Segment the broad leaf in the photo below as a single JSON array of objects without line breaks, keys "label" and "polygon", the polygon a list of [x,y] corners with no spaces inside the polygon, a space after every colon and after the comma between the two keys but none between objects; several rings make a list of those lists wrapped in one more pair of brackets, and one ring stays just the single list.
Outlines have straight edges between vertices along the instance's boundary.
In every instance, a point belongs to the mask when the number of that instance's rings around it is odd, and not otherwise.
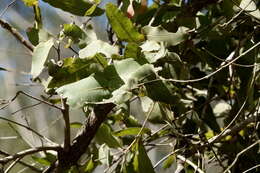
[{"label": "broad leaf", "polygon": [[[60,67],[56,65],[51,63],[50,61],[48,65],[49,67],[49,74],[53,77],[48,85],[48,88],[53,88],[62,86],[66,84],[72,83],[87,77],[93,73],[97,72],[102,70],[102,66],[96,63],[95,60],[96,59],[90,60],[75,58],[70,58],[72,57],[68,58],[63,59],[63,65]],[[54,65],[54,69],[50,68]]]},{"label": "broad leaf", "polygon": [[102,144],[104,143],[108,146],[112,148],[117,148],[121,146],[121,145],[118,138],[113,135],[109,126],[105,124],[102,124],[99,128],[95,136],[96,141],[100,144]]},{"label": "broad leaf", "polygon": [[137,31],[130,19],[125,16],[118,8],[118,7],[111,3],[108,3],[106,6],[106,14],[110,24],[111,25],[113,30],[117,36],[121,41],[134,42],[140,42],[144,40],[144,36]]},{"label": "broad leaf", "polygon": [[139,139],[138,139],[135,144],[136,145],[133,145],[132,149],[134,153],[134,157],[133,162],[134,171],[137,173],[145,173],[143,172],[155,173],[153,166],[147,154],[144,146],[143,145],[142,141]]},{"label": "broad leaf", "polygon": [[148,40],[151,40],[159,42],[164,42],[168,45],[174,46],[179,44],[184,41],[187,37],[186,28],[180,27],[176,33],[169,32],[160,26],[156,27],[149,26],[145,26],[144,28],[143,26],[143,31]]},{"label": "broad leaf", "polygon": [[89,77],[81,80],[67,85],[65,85],[57,89],[57,93],[63,97],[63,98],[67,98],[67,103],[71,106],[76,108],[81,107],[86,103],[94,103],[99,102],[106,98],[109,98],[111,94],[110,94],[109,90],[105,88],[92,76]]},{"label": "broad leaf", "polygon": [[258,5],[258,9],[256,4],[257,3],[251,0],[242,0],[240,3],[240,8],[246,11],[251,15],[260,20],[260,12],[259,7]]},{"label": "broad leaf", "polygon": [[78,42],[81,37],[81,39],[87,36],[86,35],[85,33],[81,28],[74,24],[64,24],[63,27],[63,33],[67,36],[68,36],[74,40],[76,42]]},{"label": "broad leaf", "polygon": [[51,39],[45,42],[40,42],[35,48],[33,52],[32,58],[32,62],[31,73],[33,76],[33,78],[37,77],[42,71],[44,67],[44,65],[48,57],[49,52],[53,45],[54,44],[53,39]]},{"label": "broad leaf", "polygon": [[[80,16],[84,16],[86,12],[87,11],[94,5],[89,2],[82,0],[43,0],[43,1],[48,3],[53,6],[53,7],[62,9],[63,10],[71,13],[72,14]],[[93,13],[91,13],[91,16],[98,16],[103,14],[103,10],[100,8],[96,7]]]},{"label": "broad leaf", "polygon": [[94,56],[98,53],[102,53],[103,54],[107,57],[111,57],[114,54],[118,54],[119,50],[120,49],[116,46],[113,46],[109,44],[106,42],[99,40],[97,40],[92,42],[83,49],[79,51],[79,57],[82,58],[90,58]]}]

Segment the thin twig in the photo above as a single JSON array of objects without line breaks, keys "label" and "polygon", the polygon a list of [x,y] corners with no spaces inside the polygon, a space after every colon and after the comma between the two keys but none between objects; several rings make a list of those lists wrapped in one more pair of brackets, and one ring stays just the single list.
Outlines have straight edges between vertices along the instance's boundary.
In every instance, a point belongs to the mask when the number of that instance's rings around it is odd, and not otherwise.
[{"label": "thin twig", "polygon": [[214,75],[225,68],[229,66],[236,61],[247,54],[260,45],[260,42],[257,43],[253,46],[241,54],[237,57],[225,64],[221,66],[216,70],[209,74],[203,77],[195,79],[186,80],[170,79],[166,79],[158,78],[160,79],[151,80],[146,82],[140,83],[137,87],[147,84],[163,80],[165,81],[181,83],[188,83],[197,82],[207,79],[212,76]]},{"label": "thin twig", "polygon": [[260,140],[258,140],[252,144],[237,154],[234,160],[224,172],[225,173],[229,171],[234,165],[238,159],[241,155],[249,150],[255,146],[255,145],[260,144]]},{"label": "thin twig", "polygon": [[21,94],[22,94],[28,97],[38,101],[45,104],[55,108],[59,110],[61,110],[63,109],[59,107],[54,104],[51,103],[44,100],[42,100],[29,94],[24,92],[25,91],[18,91],[15,96],[11,99],[9,101],[6,105],[0,108],[0,110],[4,109],[5,108],[11,103]]},{"label": "thin twig", "polygon": [[3,16],[8,9],[9,8],[13,5],[15,5],[13,4],[17,1],[15,0],[13,0],[13,1],[9,3],[1,13],[0,16],[0,18]]},{"label": "thin twig", "polygon": [[34,133],[43,139],[44,139],[51,144],[52,144],[56,146],[58,145],[46,137],[42,135],[33,129],[29,127],[15,121],[5,118],[0,116],[0,119],[11,123],[15,124],[24,128]]},{"label": "thin twig", "polygon": [[204,171],[203,171],[195,164],[194,163],[183,156],[179,155],[177,155],[177,158],[183,161],[184,162],[185,162],[194,168],[194,170],[196,170],[200,173],[204,173]]},{"label": "thin twig", "polygon": [[8,167],[5,171],[4,173],[9,173],[7,172],[11,171],[11,169],[23,158],[18,158],[14,160]]},{"label": "thin twig", "polygon": [[14,160],[18,158],[22,158],[28,155],[29,155],[40,152],[41,151],[47,151],[51,150],[54,151],[58,151],[62,148],[61,147],[55,146],[42,146],[44,147],[29,148],[31,149],[24,150],[17,153],[13,155],[8,156],[4,158],[0,158],[0,163],[4,164],[10,161]]},{"label": "thin twig", "polygon": [[3,28],[10,32],[17,40],[32,52],[33,52],[34,48],[34,46],[28,41],[14,28],[8,23],[4,21],[1,18],[0,20],[0,24],[2,27]]},{"label": "thin twig", "polygon": [[160,160],[153,166],[154,169],[167,159],[172,155],[175,154],[181,150],[182,149],[178,149],[174,151],[173,151],[165,156]]},{"label": "thin twig", "polygon": [[246,173],[250,171],[259,167],[260,167],[260,164],[256,165],[250,168],[243,172],[244,173]]}]

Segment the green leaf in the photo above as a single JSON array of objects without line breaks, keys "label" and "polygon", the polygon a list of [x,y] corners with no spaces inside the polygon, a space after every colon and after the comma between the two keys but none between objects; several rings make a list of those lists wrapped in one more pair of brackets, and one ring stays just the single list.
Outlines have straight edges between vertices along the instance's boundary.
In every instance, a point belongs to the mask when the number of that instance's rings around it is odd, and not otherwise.
[{"label": "green leaf", "polygon": [[134,170],[136,173],[145,173],[143,172],[155,173],[153,166],[148,156],[141,140],[139,138],[135,144],[136,145],[133,145],[132,149],[135,153],[134,154],[133,164]]},{"label": "green leaf", "polygon": [[80,38],[82,38],[86,37],[86,35],[84,31],[78,26],[74,24],[64,24],[63,27],[63,33],[67,36],[71,37],[75,42],[78,42]]},{"label": "green leaf", "polygon": [[116,46],[113,46],[109,44],[106,42],[99,40],[95,40],[97,41],[93,41],[83,49],[79,51],[79,57],[82,58],[90,58],[94,56],[98,53],[102,53],[103,54],[107,57],[111,57],[114,54],[118,54],[119,50],[120,49]]},{"label": "green leaf", "polygon": [[52,163],[45,158],[42,158],[34,156],[32,156],[32,159],[36,162],[42,165],[46,166],[50,166],[51,164]]},{"label": "green leaf", "polygon": [[85,16],[91,16],[94,12],[96,9],[98,5],[99,4],[93,4],[91,8],[88,9],[84,15]]},{"label": "green leaf", "polygon": [[23,1],[25,5],[30,6],[37,5],[38,4],[38,0],[21,0]]},{"label": "green leaf", "polygon": [[63,86],[63,85],[78,81],[82,79],[87,77],[93,73],[95,73],[102,70],[102,66],[97,63],[96,63],[95,59],[90,60],[84,59],[75,58],[69,57],[71,58],[67,58],[63,59],[63,65],[60,67],[55,64],[51,61],[48,64],[49,75],[53,77],[49,83],[47,88],[53,88]]},{"label": "green leaf", "polygon": [[[131,127],[126,129],[125,129],[117,131],[118,132],[114,132],[115,135],[118,136],[122,136],[133,135],[137,135],[140,131],[142,128],[140,127]],[[151,134],[151,132],[149,128],[143,128],[143,129],[140,134]]]},{"label": "green leaf", "polygon": [[71,124],[70,122],[70,127],[73,128],[81,128],[83,124],[79,122],[72,122]]},{"label": "green leaf", "polygon": [[127,83],[129,78],[131,77],[132,73],[134,73],[141,65],[139,64],[131,58],[130,58],[128,59],[127,59],[119,61],[115,61],[114,64],[116,70],[120,77],[122,78],[125,83]]},{"label": "green leaf", "polygon": [[118,7],[111,3],[108,3],[106,6],[106,14],[110,24],[112,27],[112,28],[117,36],[121,41],[134,42],[140,42],[144,40],[144,36],[137,31],[130,19],[125,16],[118,8]]},{"label": "green leaf", "polygon": [[[94,5],[89,2],[82,0],[76,0],[78,1],[72,0],[43,0],[43,1],[48,3],[53,6],[53,7],[62,9],[63,10],[71,13],[72,14],[80,16],[84,16],[87,10],[88,10]],[[97,7],[91,15],[92,16],[98,16],[102,15],[104,11],[101,8]]]},{"label": "green leaf", "polygon": [[117,148],[121,146],[121,145],[118,138],[117,138],[112,134],[111,129],[109,126],[103,123],[99,128],[95,136],[96,141],[100,144],[106,143],[105,144],[108,146],[112,148]]},{"label": "green leaf", "polygon": [[39,43],[39,34],[38,36],[39,30],[33,27],[32,29],[31,27],[27,29],[26,32],[28,38],[31,43],[35,46]]},{"label": "green leaf", "polygon": [[151,40],[159,42],[164,42],[168,45],[170,46],[174,46],[179,44],[184,41],[187,37],[188,36],[186,32],[187,29],[183,27],[180,27],[176,33],[169,32],[160,26],[155,27],[149,26],[145,26],[144,28],[143,26],[143,31],[148,40]]},{"label": "green leaf", "polygon": [[44,42],[40,42],[35,48],[33,52],[32,58],[32,62],[31,73],[33,76],[33,78],[37,77],[42,71],[44,67],[44,65],[48,57],[49,52],[52,47],[54,43],[53,39],[49,39],[48,41]]},{"label": "green leaf", "polygon": [[170,155],[163,163],[163,168],[166,169],[171,167],[175,160],[175,156],[174,155]]},{"label": "green leaf", "polygon": [[67,85],[65,85],[57,89],[57,93],[63,97],[63,98],[67,98],[67,103],[71,106],[77,108],[82,107],[84,104],[89,103],[97,103],[102,101],[104,100],[102,99],[109,98],[111,94],[107,88],[103,87],[95,77],[91,76],[89,77],[81,80]]},{"label": "green leaf", "polygon": [[92,161],[92,157],[87,163],[85,169],[84,168],[84,173],[90,173],[94,171],[92,170],[94,170],[96,166],[93,160]]},{"label": "green leaf", "polygon": [[164,45],[162,41],[160,44],[154,41],[146,41],[142,46],[141,44],[142,51],[145,57],[149,63],[154,63],[161,58],[165,57],[166,56],[168,51],[167,50]]}]

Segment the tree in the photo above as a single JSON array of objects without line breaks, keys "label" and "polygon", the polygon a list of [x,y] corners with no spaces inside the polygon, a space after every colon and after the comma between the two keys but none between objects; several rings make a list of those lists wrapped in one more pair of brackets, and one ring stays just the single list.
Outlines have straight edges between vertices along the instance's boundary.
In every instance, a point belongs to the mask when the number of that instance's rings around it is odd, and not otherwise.
[{"label": "tree", "polygon": [[[63,24],[59,35],[51,35],[44,29],[38,0],[22,0],[26,5],[34,10],[35,23],[27,32],[27,39],[6,21],[0,20],[1,26],[12,34],[27,49],[32,52],[32,60],[31,73],[33,81],[45,86],[41,99],[22,91],[18,91],[13,98],[2,101],[1,110],[6,108],[20,95],[24,95],[61,112],[64,122],[64,142],[60,144],[47,138],[32,128],[4,117],[0,119],[27,129],[43,140],[41,146],[21,151],[13,155],[0,150],[2,171],[8,172],[18,163],[36,172],[71,172],[93,172],[99,165],[106,165],[105,172],[141,173],[146,172],[152,173],[159,171],[159,167],[166,169],[173,168],[175,172],[195,170],[199,172],[207,172],[209,166],[215,164],[218,172],[240,172],[259,171],[259,162],[260,158],[259,145],[260,70],[259,66],[260,56],[259,50],[260,20],[259,2],[251,0],[206,0],[200,1],[190,0],[186,1],[176,0],[155,1],[146,8],[143,2],[135,1],[118,1],[117,4],[107,3],[104,8],[100,7],[100,1],[87,2],[82,0],[42,0],[55,8],[58,8],[77,16],[89,16],[88,20],[79,26],[74,23]],[[107,40],[99,40],[89,21],[100,15],[106,16],[108,25],[107,32]],[[166,146],[168,153],[152,164],[148,153]],[[85,122],[70,122],[71,109],[82,110],[85,116]],[[64,48],[73,51],[74,57],[60,57],[60,51]],[[31,157],[37,166],[33,166],[23,161],[23,157]],[[126,15],[129,4],[133,5],[134,13]],[[71,133],[71,127],[78,128],[78,133],[75,137]],[[51,50],[58,52],[55,57],[49,55]],[[49,75],[41,75],[45,69]]]}]

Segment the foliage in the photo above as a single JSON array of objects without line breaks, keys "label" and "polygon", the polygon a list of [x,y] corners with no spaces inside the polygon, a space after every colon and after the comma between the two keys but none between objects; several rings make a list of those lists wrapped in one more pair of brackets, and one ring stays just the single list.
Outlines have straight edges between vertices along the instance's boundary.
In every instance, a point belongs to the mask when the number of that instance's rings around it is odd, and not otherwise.
[{"label": "foliage", "polygon": [[[69,172],[93,172],[97,166],[103,165],[107,166],[106,172],[129,173],[156,172],[162,169],[183,169],[188,172],[194,169],[200,172],[206,172],[209,167],[214,164],[222,172],[243,172],[258,164],[260,159],[259,147],[260,95],[260,55],[259,51],[260,19],[259,2],[247,0],[210,0],[194,1],[169,0],[155,1],[141,12],[141,2],[133,0],[134,8],[138,12],[132,18],[127,18],[127,9],[128,1],[120,1],[121,5],[107,3],[104,9],[98,6],[100,2],[96,1],[92,2],[65,0],[59,1],[43,0],[52,6],[63,10],[75,15],[93,17],[103,15],[108,23],[107,33],[108,41],[98,39],[97,35],[90,24],[85,23],[80,26],[74,24],[64,24],[59,34],[55,36],[48,34],[41,25],[37,25],[37,20],[32,33],[27,34],[33,46],[31,74],[36,82],[41,83],[45,88],[44,103],[61,111],[65,122],[64,145],[58,145],[52,148],[42,148],[34,153],[46,150],[56,150],[56,154],[47,153],[44,157],[32,156],[35,163],[39,163],[46,171]],[[86,122],[71,123],[69,119],[71,109],[78,109],[83,111],[86,116]],[[58,53],[56,57],[50,57],[50,50],[60,51],[59,46],[74,50],[76,56],[63,58]],[[149,153],[159,149],[164,149],[165,157],[155,163],[150,160]],[[6,164],[19,158],[19,154],[13,157],[0,159],[0,163]],[[79,129],[79,135],[71,136],[70,131],[71,127]],[[26,5],[35,7],[36,1],[24,1]],[[48,70],[47,78],[41,74]],[[82,155],[88,155],[82,162]],[[52,101],[60,97],[62,101]]]}]

